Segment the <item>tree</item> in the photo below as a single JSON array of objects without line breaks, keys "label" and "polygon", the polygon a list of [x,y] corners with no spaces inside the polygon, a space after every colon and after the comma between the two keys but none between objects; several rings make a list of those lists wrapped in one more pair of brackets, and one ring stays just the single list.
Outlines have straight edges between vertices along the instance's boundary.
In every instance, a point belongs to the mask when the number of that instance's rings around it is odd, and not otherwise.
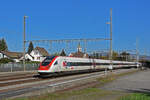
[{"label": "tree", "polygon": [[130,53],[128,53],[124,51],[124,53],[123,51],[120,55],[121,57],[122,58],[120,59],[124,61],[129,59]]},{"label": "tree", "polygon": [[29,44],[28,51],[28,53],[29,55],[34,48],[33,43],[31,41]]},{"label": "tree", "polygon": [[7,51],[8,49],[8,47],[4,38],[3,37],[0,41],[0,51]]},{"label": "tree", "polygon": [[118,60],[118,53],[114,51],[113,50],[112,57],[113,60]]},{"label": "tree", "polygon": [[66,54],[63,48],[60,54],[60,56],[66,56]]},{"label": "tree", "polygon": [[99,59],[100,58],[99,53],[96,53],[95,56],[96,59]]},{"label": "tree", "polygon": [[0,39],[0,51],[2,51],[2,41]]},{"label": "tree", "polygon": [[8,58],[1,58],[0,60],[0,64],[6,64],[4,63],[14,62],[14,61]]},{"label": "tree", "polygon": [[60,56],[60,54],[56,52],[56,53],[50,55],[55,56]]}]

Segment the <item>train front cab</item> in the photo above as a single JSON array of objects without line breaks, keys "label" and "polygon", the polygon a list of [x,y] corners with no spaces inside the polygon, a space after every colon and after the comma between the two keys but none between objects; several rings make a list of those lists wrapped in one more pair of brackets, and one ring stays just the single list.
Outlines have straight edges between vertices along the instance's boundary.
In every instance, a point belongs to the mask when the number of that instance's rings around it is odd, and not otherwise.
[{"label": "train front cab", "polygon": [[51,74],[51,70],[50,69],[52,66],[54,62],[57,57],[58,56],[49,56],[51,57],[46,57],[40,64],[39,68],[38,69],[38,73],[41,75],[46,75]]}]

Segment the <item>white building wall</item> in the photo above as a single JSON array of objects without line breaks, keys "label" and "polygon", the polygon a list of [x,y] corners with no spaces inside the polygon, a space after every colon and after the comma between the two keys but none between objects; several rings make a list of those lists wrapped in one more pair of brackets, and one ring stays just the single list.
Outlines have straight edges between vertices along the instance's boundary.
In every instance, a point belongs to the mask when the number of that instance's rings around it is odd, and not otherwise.
[{"label": "white building wall", "polygon": [[3,58],[3,54],[1,52],[0,55],[0,59]]},{"label": "white building wall", "polygon": [[9,58],[7,56],[2,54],[1,52],[0,55],[0,59],[5,58]]},{"label": "white building wall", "polygon": [[30,59],[28,60],[33,61],[33,58],[28,54],[26,54],[25,57],[25,59]]},{"label": "white building wall", "polygon": [[41,61],[39,62],[44,61],[42,60],[46,57],[44,57],[40,54],[38,50],[31,50],[33,51],[29,54],[33,57],[34,57],[33,61]]},{"label": "white building wall", "polygon": [[20,60],[18,59],[12,59],[16,62],[20,62]]}]

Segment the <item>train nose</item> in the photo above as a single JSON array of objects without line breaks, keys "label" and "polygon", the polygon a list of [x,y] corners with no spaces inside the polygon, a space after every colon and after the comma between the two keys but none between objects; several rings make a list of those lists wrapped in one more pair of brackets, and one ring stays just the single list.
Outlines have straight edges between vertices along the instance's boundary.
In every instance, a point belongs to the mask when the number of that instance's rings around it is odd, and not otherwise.
[{"label": "train nose", "polygon": [[46,66],[40,66],[38,70],[47,70],[51,67],[48,65]]}]

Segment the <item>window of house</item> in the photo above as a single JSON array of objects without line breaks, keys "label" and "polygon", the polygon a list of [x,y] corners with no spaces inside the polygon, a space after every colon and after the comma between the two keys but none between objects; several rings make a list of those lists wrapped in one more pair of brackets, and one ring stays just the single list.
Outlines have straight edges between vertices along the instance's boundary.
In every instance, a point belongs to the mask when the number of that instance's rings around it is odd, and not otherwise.
[{"label": "window of house", "polygon": [[40,57],[37,57],[37,60],[40,60]]},{"label": "window of house", "polygon": [[37,55],[38,53],[38,51],[35,51],[34,54]]}]

